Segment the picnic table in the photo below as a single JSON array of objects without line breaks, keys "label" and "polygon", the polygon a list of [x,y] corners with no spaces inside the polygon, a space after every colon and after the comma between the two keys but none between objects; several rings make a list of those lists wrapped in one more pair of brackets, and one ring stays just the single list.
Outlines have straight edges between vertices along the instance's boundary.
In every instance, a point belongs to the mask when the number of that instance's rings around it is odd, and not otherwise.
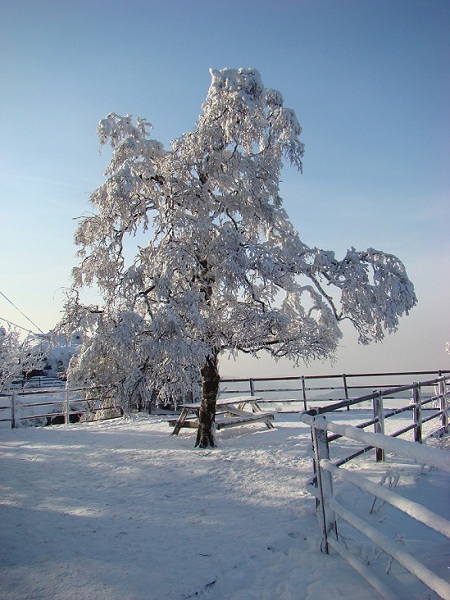
[{"label": "picnic table", "polygon": [[[217,430],[227,427],[249,424],[258,421],[263,421],[269,429],[273,428],[274,413],[267,412],[263,412],[258,403],[264,399],[262,397],[254,396],[241,396],[237,397],[233,397],[217,399],[216,404],[216,414],[215,425]],[[174,427],[172,435],[178,435],[181,428],[186,427],[197,428],[201,403],[187,403],[182,405],[182,409],[178,419],[169,421]]]}]

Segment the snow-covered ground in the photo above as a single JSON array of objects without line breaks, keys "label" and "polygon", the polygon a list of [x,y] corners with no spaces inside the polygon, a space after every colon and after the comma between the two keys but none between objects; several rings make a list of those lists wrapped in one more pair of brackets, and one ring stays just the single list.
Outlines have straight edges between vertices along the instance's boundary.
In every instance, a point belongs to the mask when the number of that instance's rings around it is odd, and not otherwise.
[{"label": "snow-covered ground", "polygon": [[[146,416],[97,423],[0,431],[0,462],[1,494],[0,517],[0,597],[5,600],[186,600],[200,597],[209,600],[374,600],[380,596],[336,554],[326,555],[319,551],[321,535],[315,513],[315,503],[304,487],[311,474],[309,430],[295,414],[277,415],[274,431],[257,424],[218,432],[219,447],[214,450],[193,450],[194,430],[184,430],[174,438],[164,417]],[[336,482],[337,499],[380,530],[398,540],[403,548],[421,558],[438,575],[448,580],[450,551],[448,540],[378,500],[372,514],[373,497]],[[405,571],[344,523],[338,523],[339,532],[351,552],[370,565],[399,598],[430,600],[438,597]],[[435,469],[423,469],[411,461],[394,461],[388,458],[389,468],[398,469],[400,477],[396,490],[406,497],[415,498],[440,515],[450,518],[450,475]],[[371,455],[348,465],[378,482],[387,468],[376,464]],[[351,423],[352,413],[342,413],[339,418]]]}]

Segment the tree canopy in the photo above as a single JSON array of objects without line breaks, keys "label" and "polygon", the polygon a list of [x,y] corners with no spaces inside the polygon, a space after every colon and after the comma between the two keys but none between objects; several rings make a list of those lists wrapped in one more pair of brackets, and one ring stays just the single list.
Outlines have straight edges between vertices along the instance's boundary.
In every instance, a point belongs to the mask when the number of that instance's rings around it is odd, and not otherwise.
[{"label": "tree canopy", "polygon": [[[204,429],[197,438],[198,445],[214,445],[213,429],[215,400],[219,382],[218,359],[223,352],[256,354],[264,349],[275,358],[285,357],[294,361],[322,359],[335,353],[341,334],[338,323],[348,318],[357,329],[360,343],[382,340],[386,332],[396,331],[400,316],[409,312],[416,302],[414,289],[399,258],[373,249],[358,252],[352,247],[341,261],[331,252],[304,245],[285,211],[280,194],[280,176],[283,159],[301,171],[304,146],[300,140],[301,128],[293,110],[286,108],[281,93],[265,88],[256,69],[211,70],[211,85],[195,129],[176,138],[169,149],[150,137],[151,125],[144,119],[110,114],[98,124],[101,145],[111,145],[112,155],[104,183],[90,196],[95,213],[80,219],[75,236],[80,264],[73,269],[74,288],[66,307],[66,323],[73,329],[91,331],[75,372],[115,387],[122,404],[153,389],[163,398],[185,395],[203,380]],[[102,307],[82,307],[78,291],[96,283],[105,301]],[[126,238],[146,231],[149,243],[138,249],[131,265],[125,259]]]}]

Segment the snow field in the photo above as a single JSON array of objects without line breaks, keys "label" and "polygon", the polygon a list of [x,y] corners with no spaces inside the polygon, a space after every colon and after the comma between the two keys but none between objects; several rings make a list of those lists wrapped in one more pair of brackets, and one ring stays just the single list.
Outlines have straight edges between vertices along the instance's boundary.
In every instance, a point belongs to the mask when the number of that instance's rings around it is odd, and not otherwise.
[{"label": "snow field", "polygon": [[[200,597],[210,600],[264,600],[377,599],[377,593],[335,554],[328,556],[319,552],[321,534],[314,512],[314,501],[304,487],[311,474],[309,428],[299,422],[298,415],[278,415],[271,432],[259,424],[219,432],[219,447],[214,450],[193,450],[194,430],[183,430],[178,437],[171,437],[169,425],[160,417],[143,417],[90,424],[0,431],[1,490],[0,523],[2,543],[0,549],[0,597],[5,600],[186,600]],[[379,528],[393,537],[400,536],[405,549],[419,553],[435,572],[445,578],[449,556],[448,540],[383,504],[368,516],[374,498],[336,482],[338,500],[377,523]],[[424,501],[430,509],[449,518],[449,476],[434,470],[424,469],[407,461],[388,466],[401,470],[397,490],[408,497]],[[437,597],[393,563],[387,577],[388,557],[378,555],[373,545],[342,524],[340,531],[350,550],[368,563],[402,596],[424,600]],[[379,482],[381,469],[370,457],[349,465]]]}]

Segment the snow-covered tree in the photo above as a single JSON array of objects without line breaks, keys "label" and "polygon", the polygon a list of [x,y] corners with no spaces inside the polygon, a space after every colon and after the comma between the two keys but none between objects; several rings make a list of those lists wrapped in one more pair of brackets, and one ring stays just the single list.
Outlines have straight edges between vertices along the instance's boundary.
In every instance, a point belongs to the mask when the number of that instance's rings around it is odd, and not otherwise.
[{"label": "snow-covered tree", "polygon": [[8,330],[4,327],[0,327],[0,393],[11,378],[18,374],[20,367],[20,358],[21,345],[18,332],[14,330]]},{"label": "snow-covered tree", "polygon": [[[184,395],[202,382],[202,401],[196,446],[214,446],[215,403],[219,385],[219,358],[223,352],[256,354],[264,349],[275,358],[310,361],[332,356],[340,338],[339,322],[348,318],[358,330],[360,343],[383,339],[385,332],[396,331],[399,318],[416,304],[414,289],[399,258],[371,249],[362,252],[351,249],[341,261],[332,252],[308,247],[300,239],[283,208],[278,188],[283,158],[301,171],[304,147],[300,140],[301,130],[294,111],[285,107],[280,92],[264,88],[257,70],[250,69],[211,71],[212,80],[203,110],[194,129],[174,141],[169,149],[149,137],[150,124],[144,120],[110,114],[98,124],[101,145],[111,144],[112,154],[105,181],[90,197],[95,213],[80,220],[75,239],[81,264],[73,270],[75,291],[96,283],[105,301],[101,308],[81,308],[76,291],[67,305],[67,321],[78,331],[85,321],[80,315],[89,315],[90,341],[78,362],[92,378],[99,370],[125,394],[140,387],[157,390],[161,396]],[[125,249],[128,237],[148,232],[148,245],[138,248],[134,260],[127,265]]]},{"label": "snow-covered tree", "polygon": [[33,354],[32,347],[33,336],[22,339],[20,332],[14,327],[6,328],[2,326],[0,328],[0,392],[16,377],[22,377],[32,370],[41,366],[41,361],[39,356]]}]

